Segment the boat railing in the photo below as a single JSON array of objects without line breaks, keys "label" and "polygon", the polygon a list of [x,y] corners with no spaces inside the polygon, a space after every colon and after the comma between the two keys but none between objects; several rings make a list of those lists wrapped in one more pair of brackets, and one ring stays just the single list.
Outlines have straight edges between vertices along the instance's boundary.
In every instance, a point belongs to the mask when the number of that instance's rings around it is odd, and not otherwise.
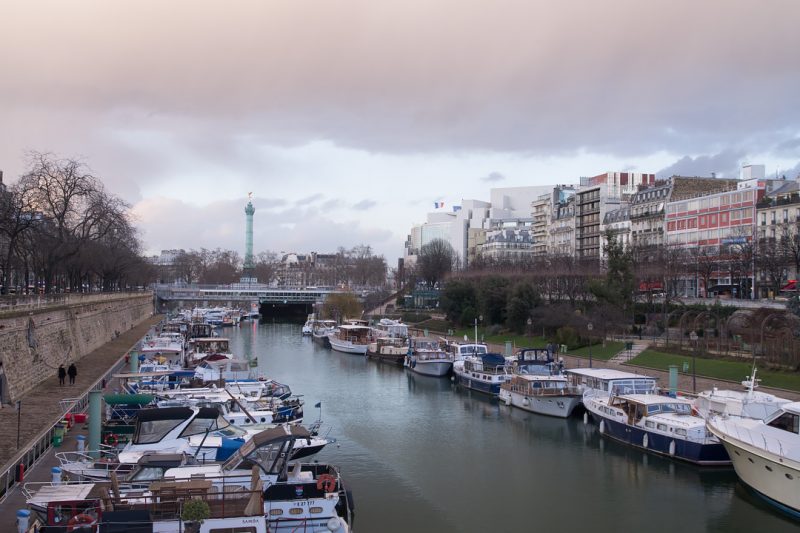
[{"label": "boat railing", "polygon": [[787,459],[783,444],[779,438],[769,437],[760,431],[753,431],[742,427],[738,425],[731,425],[735,429],[730,433],[734,433],[737,439],[753,446],[761,448],[770,453],[777,455],[782,459]]},{"label": "boat railing", "polygon": [[70,464],[81,463],[93,464],[94,469],[102,470],[104,469],[110,471],[115,469],[120,465],[117,461],[118,455],[118,450],[114,449],[100,450],[100,458],[94,458],[87,453],[74,451],[68,452],[57,452],[55,456],[61,466],[65,466]]}]

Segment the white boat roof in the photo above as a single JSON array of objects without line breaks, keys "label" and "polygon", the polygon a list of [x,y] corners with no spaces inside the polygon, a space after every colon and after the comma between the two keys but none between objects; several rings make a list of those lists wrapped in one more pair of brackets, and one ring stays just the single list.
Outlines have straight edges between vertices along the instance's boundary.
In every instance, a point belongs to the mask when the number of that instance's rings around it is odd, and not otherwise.
[{"label": "white boat roof", "polygon": [[565,370],[566,373],[591,377],[604,380],[627,379],[649,379],[654,380],[658,379],[651,376],[626,372],[614,369],[598,368],[579,368],[573,369]]},{"label": "white boat roof", "polygon": [[225,341],[229,341],[229,338],[219,337],[200,337],[192,339],[193,342],[212,342]]},{"label": "white boat roof", "polygon": [[565,382],[567,381],[566,377],[562,376],[554,375],[547,375],[525,374],[517,374],[512,377],[520,379],[527,381],[556,381]]},{"label": "white boat roof", "polygon": [[369,326],[359,325],[348,324],[345,324],[338,327],[341,329],[344,330],[370,330]]},{"label": "white boat roof", "polygon": [[618,397],[646,405],[667,404],[674,404],[679,403],[688,405],[692,405],[692,401],[688,399],[680,397],[674,398],[669,396],[665,396],[657,394],[628,394],[616,396]]}]

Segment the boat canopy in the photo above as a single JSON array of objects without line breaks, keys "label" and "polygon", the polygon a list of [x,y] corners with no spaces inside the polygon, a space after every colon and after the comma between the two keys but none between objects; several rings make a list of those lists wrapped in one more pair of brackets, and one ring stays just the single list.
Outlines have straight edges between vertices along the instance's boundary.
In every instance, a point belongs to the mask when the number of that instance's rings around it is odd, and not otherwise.
[{"label": "boat canopy", "polygon": [[141,406],[151,404],[155,396],[145,394],[109,394],[104,396],[104,400],[107,405],[139,405]]},{"label": "boat canopy", "polygon": [[484,368],[491,367],[501,367],[506,365],[506,361],[504,356],[500,354],[494,353],[489,353],[481,355],[481,357]]}]

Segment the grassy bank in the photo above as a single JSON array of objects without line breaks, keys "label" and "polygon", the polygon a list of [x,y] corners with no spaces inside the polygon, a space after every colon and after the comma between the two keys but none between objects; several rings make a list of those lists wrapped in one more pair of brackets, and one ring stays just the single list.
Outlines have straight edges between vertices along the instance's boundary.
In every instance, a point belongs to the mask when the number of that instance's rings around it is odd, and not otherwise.
[{"label": "grassy bank", "polygon": [[[696,375],[705,377],[740,382],[750,375],[752,368],[752,361],[740,361],[702,358],[697,357],[696,362],[697,366]],[[646,350],[628,363],[632,365],[666,371],[670,365],[677,365],[679,372],[683,373],[683,366],[684,362],[688,364],[688,374],[691,374],[692,357],[688,355],[671,354],[652,350]],[[759,369],[757,377],[762,380],[761,384],[765,386],[781,388],[800,392],[800,373]]]},{"label": "grassy bank", "polygon": [[[624,349],[624,343],[615,341],[606,341],[605,346],[598,344],[591,346],[591,354],[593,359],[602,360],[606,361],[612,358]],[[588,358],[589,356],[589,347],[583,347],[578,349],[568,351],[568,354],[571,355]]]}]

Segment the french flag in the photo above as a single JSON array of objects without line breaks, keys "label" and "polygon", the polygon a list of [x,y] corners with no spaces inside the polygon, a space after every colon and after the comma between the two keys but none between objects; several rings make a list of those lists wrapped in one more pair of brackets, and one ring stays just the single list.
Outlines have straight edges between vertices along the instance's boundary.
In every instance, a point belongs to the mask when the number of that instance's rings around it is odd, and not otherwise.
[{"label": "french flag", "polygon": [[444,202],[435,202],[434,204],[436,209],[445,207],[444,206]]}]

